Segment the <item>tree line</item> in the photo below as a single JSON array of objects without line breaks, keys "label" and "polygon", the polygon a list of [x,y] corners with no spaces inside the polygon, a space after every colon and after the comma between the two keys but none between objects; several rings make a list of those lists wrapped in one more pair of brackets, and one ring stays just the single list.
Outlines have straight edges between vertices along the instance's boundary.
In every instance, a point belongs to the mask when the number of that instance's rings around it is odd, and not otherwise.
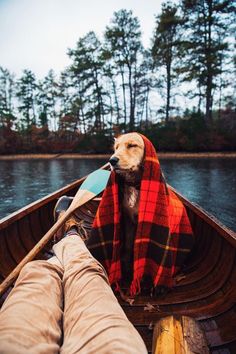
[{"label": "tree line", "polygon": [[156,14],[150,48],[144,48],[141,37],[141,28],[138,18],[130,11],[122,9],[114,13],[110,22],[106,27],[101,41],[92,30],[79,39],[75,47],[68,50],[71,63],[57,78],[52,69],[44,79],[38,80],[31,70],[24,70],[21,77],[17,78],[8,69],[0,67],[0,153],[31,152],[59,152],[63,151],[94,152],[101,152],[109,150],[112,134],[121,132],[140,131],[152,138],[158,148],[164,150],[231,150],[236,148],[235,137],[236,130],[235,89],[235,72],[236,66],[235,45],[235,3],[231,0],[180,0],[179,3],[164,2],[160,14]]}]

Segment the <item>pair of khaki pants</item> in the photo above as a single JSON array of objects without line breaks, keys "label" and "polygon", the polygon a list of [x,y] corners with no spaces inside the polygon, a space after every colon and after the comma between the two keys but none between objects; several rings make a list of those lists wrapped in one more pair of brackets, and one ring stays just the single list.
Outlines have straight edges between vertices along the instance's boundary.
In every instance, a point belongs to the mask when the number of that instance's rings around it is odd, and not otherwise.
[{"label": "pair of khaki pants", "polygon": [[34,261],[29,263],[22,269],[15,286],[6,300],[0,312],[0,354],[39,354],[63,353],[67,354],[78,353],[105,353],[110,354],[115,353],[119,354],[126,353],[147,353],[144,343],[137,331],[128,320],[110,288],[106,274],[102,266],[92,256],[81,239],[75,235],[71,235],[58,242],[54,247],[55,256],[48,261]]}]

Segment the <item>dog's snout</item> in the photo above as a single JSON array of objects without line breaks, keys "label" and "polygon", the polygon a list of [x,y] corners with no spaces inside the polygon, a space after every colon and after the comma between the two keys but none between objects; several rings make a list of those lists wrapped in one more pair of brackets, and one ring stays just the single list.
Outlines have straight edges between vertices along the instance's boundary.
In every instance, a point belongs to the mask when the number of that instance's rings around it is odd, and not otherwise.
[{"label": "dog's snout", "polygon": [[119,160],[120,159],[114,156],[112,157],[111,157],[109,161],[112,166],[115,166],[118,162]]}]

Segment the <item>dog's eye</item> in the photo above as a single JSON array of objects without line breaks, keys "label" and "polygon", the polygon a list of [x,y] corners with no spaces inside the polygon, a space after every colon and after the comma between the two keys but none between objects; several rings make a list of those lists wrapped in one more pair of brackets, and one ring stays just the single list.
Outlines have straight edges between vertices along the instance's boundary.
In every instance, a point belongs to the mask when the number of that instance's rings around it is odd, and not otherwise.
[{"label": "dog's eye", "polygon": [[137,147],[139,145],[135,144],[128,144],[127,146],[128,150],[130,148]]}]

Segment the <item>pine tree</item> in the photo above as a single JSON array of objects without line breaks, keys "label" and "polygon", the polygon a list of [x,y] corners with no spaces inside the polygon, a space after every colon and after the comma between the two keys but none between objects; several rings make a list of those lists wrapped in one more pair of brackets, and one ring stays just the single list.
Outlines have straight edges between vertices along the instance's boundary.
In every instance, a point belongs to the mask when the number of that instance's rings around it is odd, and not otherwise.
[{"label": "pine tree", "polygon": [[58,86],[58,94],[60,105],[60,115],[69,113],[70,112],[71,104],[71,98],[72,94],[71,90],[72,84],[71,74],[69,70],[67,69],[63,71],[62,71],[60,75]]},{"label": "pine tree", "polygon": [[50,121],[50,126],[53,127],[53,123],[56,119],[57,114],[56,111],[56,104],[58,93],[58,85],[53,70],[50,70],[47,76],[43,80],[39,82],[36,96],[36,100],[39,112],[39,120],[40,126],[46,126]]},{"label": "pine tree", "polygon": [[191,81],[195,80],[199,88],[199,95],[205,99],[205,116],[207,124],[211,124],[212,120],[213,97],[213,93],[217,86],[217,77],[222,74],[222,61],[226,56],[226,52],[228,48],[227,37],[229,35],[231,24],[231,19],[235,9],[232,1],[228,0],[182,0],[182,6],[186,22],[185,46],[188,51],[186,58],[186,65],[184,70],[186,73],[185,80]]},{"label": "pine tree", "polygon": [[[110,125],[114,124],[117,126],[121,125],[120,124],[121,114],[121,109],[119,99],[119,92],[116,77],[117,73],[116,72],[116,67],[109,62],[107,61],[104,66],[104,77],[106,86],[107,96],[109,100],[109,103],[107,103],[107,109],[109,113],[110,111]],[[105,61],[107,60],[106,53],[104,50],[103,55]]]},{"label": "pine tree", "polygon": [[32,125],[36,125],[35,99],[36,91],[37,87],[36,80],[35,76],[33,72],[29,70],[24,70],[22,76],[19,80],[17,84],[17,90],[16,94],[18,98],[19,102],[18,110],[22,113],[23,116],[20,120],[19,125],[20,125],[22,129],[26,129],[26,131],[29,131],[32,126]]},{"label": "pine tree", "polygon": [[165,118],[165,122],[168,123],[171,109],[172,90],[175,84],[176,72],[178,69],[179,62],[178,58],[180,54],[180,47],[181,29],[183,24],[183,20],[181,18],[178,14],[178,9],[177,5],[172,4],[169,2],[162,4],[162,11],[160,15],[156,16],[156,26],[154,35],[153,39],[152,52],[154,67],[160,71],[164,68],[164,86],[166,91]]},{"label": "pine tree", "polygon": [[72,77],[73,84],[77,91],[74,98],[79,99],[81,111],[81,116],[87,120],[87,125],[91,131],[100,132],[105,126],[105,108],[104,101],[106,94],[103,88],[103,82],[102,82],[104,62],[102,56],[102,49],[101,44],[94,32],[90,32],[82,38],[81,37],[77,43],[76,49],[70,49],[68,53],[73,62],[70,68],[71,77]]},{"label": "pine tree", "polygon": [[143,59],[136,74],[136,79],[137,85],[136,84],[137,107],[137,118],[139,121],[139,125],[142,129],[143,127],[147,128],[149,120],[151,120],[149,102],[149,98],[153,85],[153,66],[152,57],[150,51],[147,50],[143,52]]},{"label": "pine tree", "polygon": [[0,125],[3,126],[8,125],[6,126],[12,127],[16,118],[15,117],[14,115],[13,100],[15,88],[14,75],[9,72],[10,71],[1,67],[0,68]]},{"label": "pine tree", "polygon": [[[137,99],[136,93],[137,77],[139,56],[141,56],[142,50],[140,25],[137,17],[134,17],[132,11],[128,11],[123,9],[115,13],[110,26],[107,26],[105,34],[105,49],[107,60],[113,61],[118,68],[117,73],[120,77],[121,87],[122,87],[124,124],[127,125],[127,118],[129,112],[129,129],[130,131],[134,130]],[[126,98],[126,89],[128,86],[129,107],[127,107]]]}]

